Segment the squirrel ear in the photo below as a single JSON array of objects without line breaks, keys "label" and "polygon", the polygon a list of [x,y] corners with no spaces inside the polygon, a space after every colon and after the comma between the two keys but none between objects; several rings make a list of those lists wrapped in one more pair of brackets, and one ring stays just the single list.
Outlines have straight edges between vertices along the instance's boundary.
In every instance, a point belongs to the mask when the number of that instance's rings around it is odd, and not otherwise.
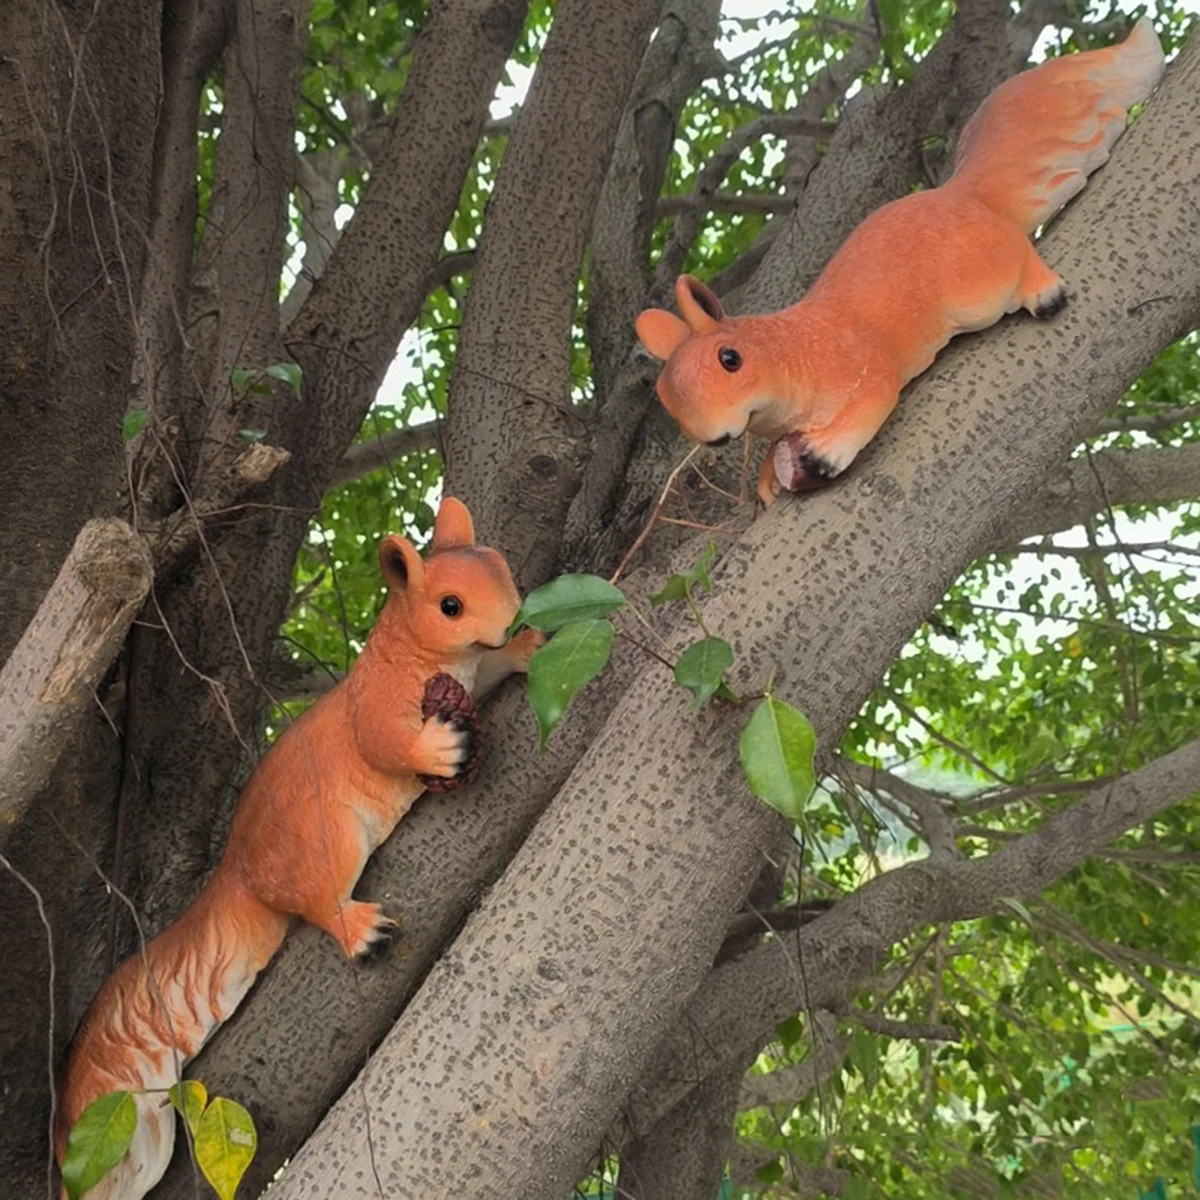
[{"label": "squirrel ear", "polygon": [[472,519],[468,510],[462,502],[453,497],[445,496],[442,501],[435,519],[432,536],[431,548],[433,552],[474,545],[474,532]]},{"label": "squirrel ear", "polygon": [[649,354],[664,361],[669,358],[676,348],[691,336],[691,331],[686,323],[673,314],[662,309],[652,308],[641,312],[636,319],[635,328],[638,339]]},{"label": "squirrel ear", "polygon": [[678,277],[675,284],[676,303],[683,318],[693,331],[700,334],[712,332],[720,321],[724,320],[726,315],[720,300],[707,286],[693,276],[685,274]]},{"label": "squirrel ear", "polygon": [[407,539],[393,534],[383,538],[379,545],[378,554],[381,573],[391,592],[406,592],[424,589],[424,567],[418,552]]}]

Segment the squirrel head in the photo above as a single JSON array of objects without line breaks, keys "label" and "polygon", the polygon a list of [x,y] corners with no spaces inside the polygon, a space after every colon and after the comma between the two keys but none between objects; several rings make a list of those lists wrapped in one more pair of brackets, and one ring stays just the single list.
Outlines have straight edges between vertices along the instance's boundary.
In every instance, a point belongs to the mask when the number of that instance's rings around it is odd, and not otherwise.
[{"label": "squirrel head", "polygon": [[439,507],[427,556],[423,560],[409,540],[394,534],[382,538],[378,552],[381,571],[390,593],[377,625],[389,629],[402,622],[405,637],[426,650],[452,658],[505,644],[509,627],[521,603],[505,559],[492,548],[475,545],[472,519],[464,503],[446,496]]},{"label": "squirrel head", "polygon": [[647,309],[638,315],[635,326],[638,339],[649,354],[665,361],[655,389],[661,402],[689,439],[719,446],[747,431],[773,436],[770,410],[778,398],[787,395],[786,380],[780,375],[769,318],[757,317],[730,318],[714,293],[693,276],[681,275],[675,283],[675,298],[682,318],[661,309]]}]

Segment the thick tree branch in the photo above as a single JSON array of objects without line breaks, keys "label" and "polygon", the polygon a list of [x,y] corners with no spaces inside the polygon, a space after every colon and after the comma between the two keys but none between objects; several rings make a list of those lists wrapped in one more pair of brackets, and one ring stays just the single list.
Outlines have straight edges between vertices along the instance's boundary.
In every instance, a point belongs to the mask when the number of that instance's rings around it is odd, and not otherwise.
[{"label": "thick tree branch", "polygon": [[440,448],[444,425],[440,419],[433,419],[419,424],[389,431],[378,436],[356,443],[349,447],[332,473],[328,486],[332,489],[385,466],[395,459],[411,454]]},{"label": "thick tree branch", "polygon": [[[138,406],[160,418],[178,414],[181,407],[192,407],[204,390],[203,384],[188,380],[191,404],[181,406],[181,348],[186,320],[186,301],[197,214],[197,118],[202,89],[223,48],[229,32],[221,0],[189,0],[165,7],[162,13],[162,94],[156,127],[147,254],[150,269],[142,273],[138,313],[139,354],[133,367]],[[160,467],[153,480],[141,480],[145,491],[135,499],[157,510],[176,490],[168,472]]]},{"label": "thick tree branch", "polygon": [[[568,505],[578,488],[587,445],[582,417],[570,404],[571,332],[581,258],[624,108],[662,0],[626,0],[601,6],[589,0],[561,0],[519,121],[510,138],[488,206],[450,389],[446,489],[468,501],[480,536],[508,556],[519,586],[542,583],[554,566]],[[522,283],[520,303],[514,303],[512,280],[519,270]]]},{"label": "thick tree branch", "polygon": [[1119,414],[1103,419],[1096,427],[1096,433],[1124,432],[1137,431],[1149,433],[1160,432],[1180,424],[1200,422],[1200,403],[1180,406],[1165,407],[1149,413]]},{"label": "thick tree branch", "polygon": [[826,1010],[816,1009],[811,1011],[809,1042],[809,1054],[800,1062],[763,1074],[743,1077],[738,1106],[740,1110],[775,1104],[797,1105],[811,1092],[819,1088],[839,1069],[849,1047],[849,1040],[838,1036],[836,1018]]},{"label": "thick tree branch", "polygon": [[[383,1186],[413,1190],[469,1188],[482,1171],[491,1188],[551,1195],[569,1190],[621,1107],[625,1081],[642,1068],[668,1030],[700,1028],[699,1044],[672,1059],[687,1064],[726,1037],[710,1025],[680,1019],[779,827],[777,817],[746,795],[736,762],[737,720],[718,712],[697,718],[658,665],[634,680],[537,827],[383,1043],[368,1070],[299,1153],[279,1186],[281,1198],[373,1195],[361,1169],[369,1142]],[[1072,280],[1078,296],[1052,326],[1014,320],[947,350],[844,481],[822,493],[782,501],[755,522],[717,568],[717,593],[703,604],[706,623],[733,642],[738,668],[733,684],[751,690],[773,670],[776,693],[803,705],[824,748],[833,745],[912,631],[1035,477],[1065,457],[1159,349],[1180,336],[1200,314],[1200,212],[1189,199],[1200,182],[1200,44],[1191,44],[1098,177],[1041,247],[1051,265]],[[1106,791],[1073,825],[1050,822],[1030,846],[1030,859],[984,860],[984,877],[960,874],[975,863],[921,863],[914,874],[921,922],[942,919],[943,911],[978,913],[980,897],[1041,886],[1139,818],[1187,795],[1200,762],[1200,746],[1185,749]],[[799,933],[809,985],[842,999],[914,915],[875,884]],[[788,1001],[796,1012],[800,978],[790,958],[777,969]],[[812,937],[845,906],[848,913],[829,946]],[[507,788],[498,778],[489,799],[500,807]],[[711,1001],[707,982],[692,1019]],[[938,894],[946,878],[964,886]]]},{"label": "thick tree branch", "polygon": [[150,586],[152,578],[150,557],[144,542],[123,521],[96,519],[85,524],[58,575],[26,631],[0,671],[0,847],[44,784],[76,731],[83,713],[99,702],[96,691]]},{"label": "thick tree branch", "polygon": [[273,409],[288,395],[287,383],[265,380],[262,391],[240,389],[230,382],[234,367],[258,369],[284,358],[279,322],[279,289],[286,229],[286,207],[295,172],[294,125],[302,42],[307,32],[308,0],[235,0],[233,33],[225,55],[224,102],[206,241],[213,248],[219,309],[214,368],[204,430],[191,430],[193,437],[203,436],[196,493],[224,487],[222,477],[243,447],[237,435],[240,428],[268,429]]},{"label": "thick tree branch", "polygon": [[[674,142],[679,113],[704,76],[719,28],[719,0],[675,0],[665,5],[662,20],[638,72],[620,126],[591,231],[587,325],[597,407],[603,411],[614,388],[617,372],[627,357],[632,343],[632,321],[646,300],[650,279],[647,259],[659,195]],[[595,437],[595,453],[604,454],[611,436],[602,424]]]},{"label": "thick tree branch", "polygon": [[360,425],[404,333],[418,315],[438,265],[444,232],[455,208],[499,78],[525,16],[528,0],[442,0],[434,4],[414,45],[408,77],[383,147],[372,158],[372,179],[319,280],[287,333],[287,342],[305,368],[305,399],[290,427],[288,446],[296,456],[294,491],[303,489],[310,500],[318,498]]},{"label": "thick tree branch", "polygon": [[616,1195],[626,1200],[688,1200],[719,1195],[742,1081],[753,1059],[748,1058],[712,1073],[649,1130],[634,1138],[622,1149]]},{"label": "thick tree branch", "polygon": [[1004,898],[1031,897],[1144,820],[1195,793],[1200,773],[1200,741],[1194,741],[1133,773],[1099,788],[1079,803],[1050,817],[1037,829],[983,859],[935,862],[926,858],[875,878],[792,939],[774,941],[713,972],[688,1008],[679,1033],[666,1040],[645,1075],[659,1082],[659,1069],[687,1054],[690,1074],[685,1078],[676,1070],[674,1085],[656,1082],[632,1109],[636,1119],[648,1120],[671,1105],[711,1068],[741,1056],[769,1040],[776,1025],[797,1011],[837,1006],[862,986],[876,961],[893,945],[931,924],[972,919],[994,912]]},{"label": "thick tree branch", "polygon": [[631,357],[634,318],[647,301],[651,278],[648,260],[657,202],[674,143],[679,114],[706,72],[719,26],[719,0],[680,0],[666,6],[663,20],[640,68],[619,132],[592,229],[587,325],[597,415],[592,432],[591,454],[568,516],[563,548],[567,557],[578,556],[580,542],[602,526],[612,491],[623,473],[634,433],[646,415],[647,375],[644,362]]},{"label": "thick tree branch", "polygon": [[1168,505],[1200,496],[1200,443],[1183,446],[1130,450],[1105,450],[1072,459],[1014,507],[997,527],[993,545],[1010,546],[1030,537],[1046,536],[1080,525],[1106,510],[1127,505]]}]

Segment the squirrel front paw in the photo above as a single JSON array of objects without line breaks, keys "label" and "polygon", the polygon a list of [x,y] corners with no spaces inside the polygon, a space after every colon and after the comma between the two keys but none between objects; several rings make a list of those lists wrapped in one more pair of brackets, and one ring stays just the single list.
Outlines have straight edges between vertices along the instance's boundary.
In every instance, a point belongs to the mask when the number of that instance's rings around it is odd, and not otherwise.
[{"label": "squirrel front paw", "polygon": [[427,790],[439,792],[450,790],[472,781],[478,772],[480,759],[478,714],[472,699],[459,681],[447,674],[438,674],[428,681],[422,703],[422,716],[426,718],[417,742],[423,760],[414,769]]},{"label": "squirrel front paw", "polygon": [[461,728],[453,718],[447,718],[439,712],[425,720],[415,746],[412,768],[418,774],[450,778],[458,774],[462,766],[470,757],[472,745],[472,736],[469,730]]},{"label": "squirrel front paw", "polygon": [[[856,448],[838,435],[836,430],[824,429],[785,435],[776,442],[769,453],[773,477],[779,488],[791,491],[807,491],[825,486],[843,471],[855,457]],[[760,479],[760,498],[769,503],[763,496],[763,487]]]},{"label": "squirrel front paw", "polygon": [[527,671],[529,661],[533,654],[546,643],[546,637],[541,631],[531,628],[526,628],[510,639],[504,649],[514,672],[523,673]]}]

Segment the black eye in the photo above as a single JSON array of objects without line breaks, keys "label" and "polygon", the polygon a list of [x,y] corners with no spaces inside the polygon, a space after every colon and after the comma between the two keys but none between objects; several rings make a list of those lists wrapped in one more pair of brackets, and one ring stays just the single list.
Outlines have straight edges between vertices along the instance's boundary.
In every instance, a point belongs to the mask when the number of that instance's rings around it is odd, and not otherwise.
[{"label": "black eye", "polygon": [[452,618],[459,616],[461,614],[463,606],[459,598],[453,595],[447,595],[440,600],[440,610],[446,616]]},{"label": "black eye", "polygon": [[742,357],[739,352],[731,347],[721,347],[718,351],[718,359],[722,367],[728,372],[732,373],[738,371],[742,364]]}]

